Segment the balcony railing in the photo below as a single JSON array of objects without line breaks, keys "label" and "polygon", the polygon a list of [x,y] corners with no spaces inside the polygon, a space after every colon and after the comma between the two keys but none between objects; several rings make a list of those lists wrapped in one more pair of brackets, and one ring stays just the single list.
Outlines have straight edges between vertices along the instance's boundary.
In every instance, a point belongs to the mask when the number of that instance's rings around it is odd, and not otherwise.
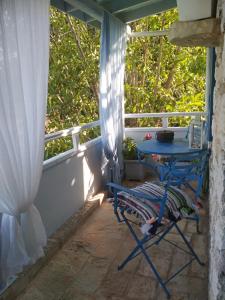
[{"label": "balcony railing", "polygon": [[48,134],[45,135],[45,144],[52,141],[62,138],[69,137],[69,135],[72,139],[72,149],[68,150],[48,159],[44,162],[44,165],[50,164],[62,159],[71,155],[75,152],[81,151],[92,144],[93,143],[100,139],[102,137],[98,137],[91,140],[85,143],[84,142],[85,147],[80,141],[80,134],[85,130],[94,128],[100,126],[100,122],[99,120],[80,126],[72,127],[68,129],[63,130]]},{"label": "balcony railing", "polygon": [[202,117],[206,115],[206,113],[204,112],[171,112],[169,113],[139,113],[125,114],[125,119],[129,119],[150,118],[161,118],[162,122],[162,128],[167,130],[169,122],[169,118],[173,117]]},{"label": "balcony railing", "polygon": [[[183,127],[177,126],[169,126],[170,117],[171,118],[182,118],[189,119],[192,117],[198,117],[205,118],[207,114],[208,113],[202,112],[172,112],[168,113],[139,113],[125,114],[124,117],[126,119],[135,119],[152,118],[159,119],[160,121],[161,126],[157,127],[126,127],[125,130],[125,137],[130,137],[134,138],[137,142],[141,140],[142,140],[146,133],[150,132],[153,133],[160,130],[164,129],[165,131],[166,129],[173,130],[175,133],[175,137],[179,139],[185,138],[187,134],[187,126]],[[186,123],[190,122],[190,120],[187,122]]]},{"label": "balcony railing", "polygon": [[100,125],[100,121],[99,120],[81,126],[71,127],[71,128],[55,132],[55,133],[46,134],[45,137],[45,143],[47,143],[47,142],[71,135],[72,136],[73,144],[73,149],[75,150],[79,150],[80,143],[79,138],[79,134],[84,130],[96,127]]},{"label": "balcony railing", "polygon": [[[206,112],[172,112],[170,113],[139,113],[125,114],[123,118],[127,119],[154,118],[161,119],[162,127],[130,127],[125,128],[125,136],[130,136],[137,140],[141,140],[146,132],[155,132],[162,129],[169,129],[173,130],[178,133],[178,137],[180,138],[184,137],[184,133],[187,129],[187,127],[169,127],[169,118],[180,117],[186,118],[195,117],[202,117],[206,116]],[[72,149],[68,150],[57,155],[56,156],[46,160],[45,164],[51,163],[67,157],[75,152],[79,151],[101,139],[101,137],[95,138],[87,142],[82,144],[80,141],[80,134],[85,130],[94,128],[100,126],[100,122],[99,120],[80,126],[78,126],[45,135],[45,143],[70,136],[71,136],[72,140]]]},{"label": "balcony railing", "polygon": [[[101,140],[101,136],[84,143],[80,137],[83,131],[91,129],[101,125],[99,120],[82,126],[78,126],[46,135],[45,139],[46,143],[66,137],[70,137],[72,140],[71,145],[72,149],[63,152],[49,159],[44,162],[44,170],[38,194],[35,202],[40,212],[46,228],[49,237],[58,228],[88,200],[93,195],[102,190],[104,185],[107,173],[107,161],[104,160]],[[161,118],[162,127],[152,128],[147,127],[125,128],[125,135],[133,137],[137,141],[142,140],[146,132],[153,132],[162,129],[168,128],[169,118],[177,117],[204,116],[205,113],[151,113],[147,114],[126,114],[124,118]],[[175,132],[175,137],[184,137],[188,128],[172,127]],[[54,209],[54,214],[51,213]]]}]

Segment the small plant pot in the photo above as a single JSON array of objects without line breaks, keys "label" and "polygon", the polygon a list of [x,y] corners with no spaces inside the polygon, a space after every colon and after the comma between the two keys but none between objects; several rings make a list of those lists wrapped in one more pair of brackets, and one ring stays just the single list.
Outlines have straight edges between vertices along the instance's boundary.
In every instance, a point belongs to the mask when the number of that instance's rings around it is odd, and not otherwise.
[{"label": "small plant pot", "polygon": [[174,138],[174,132],[172,131],[166,130],[162,130],[164,131],[160,131],[156,132],[156,138],[159,142],[164,143],[172,143]]},{"label": "small plant pot", "polygon": [[124,160],[125,170],[125,178],[129,180],[140,180],[138,181],[144,180],[145,176],[146,178],[146,173],[145,166],[142,164],[137,160]]}]

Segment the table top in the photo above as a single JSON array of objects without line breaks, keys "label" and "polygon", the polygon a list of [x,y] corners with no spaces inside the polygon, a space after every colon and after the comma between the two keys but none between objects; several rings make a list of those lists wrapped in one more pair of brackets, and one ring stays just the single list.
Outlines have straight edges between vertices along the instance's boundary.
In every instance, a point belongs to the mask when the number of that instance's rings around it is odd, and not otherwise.
[{"label": "table top", "polygon": [[188,141],[177,141],[175,140],[171,143],[163,143],[153,139],[151,140],[146,140],[142,142],[137,144],[137,150],[142,153],[147,154],[169,155],[189,154],[193,153],[197,153],[203,151],[202,149],[190,149],[188,143]]}]

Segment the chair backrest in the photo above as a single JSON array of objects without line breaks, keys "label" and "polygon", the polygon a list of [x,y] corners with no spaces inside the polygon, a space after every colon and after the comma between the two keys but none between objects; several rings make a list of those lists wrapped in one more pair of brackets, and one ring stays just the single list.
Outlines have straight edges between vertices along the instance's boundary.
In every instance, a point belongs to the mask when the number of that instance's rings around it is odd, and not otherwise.
[{"label": "chair backrest", "polygon": [[161,167],[161,181],[165,181],[168,182],[168,185],[173,185],[178,186],[188,181],[195,180],[199,178],[197,177],[203,176],[207,165],[209,155],[208,150],[202,150],[202,151],[185,155],[177,155],[173,157],[170,161],[164,163]]}]

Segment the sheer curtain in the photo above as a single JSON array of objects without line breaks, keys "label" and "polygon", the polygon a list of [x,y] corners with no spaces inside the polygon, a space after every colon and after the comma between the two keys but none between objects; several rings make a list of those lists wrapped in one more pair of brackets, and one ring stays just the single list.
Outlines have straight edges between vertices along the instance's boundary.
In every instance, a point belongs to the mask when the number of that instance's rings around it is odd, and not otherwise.
[{"label": "sheer curtain", "polygon": [[101,37],[100,77],[100,108],[101,130],[103,144],[105,155],[108,161],[111,172],[109,180],[116,182],[120,181],[122,165],[122,151],[123,129],[124,85],[125,54],[126,50],[126,25],[116,18],[106,12],[105,11],[103,19]]},{"label": "sheer curtain", "polygon": [[44,127],[47,95],[48,73],[49,23],[49,0],[0,0],[0,7],[0,211],[1,215],[0,224],[0,285],[6,284],[9,277],[22,270],[23,266],[36,260],[43,255],[43,247],[46,243],[46,233],[39,213],[33,204],[38,188],[41,174],[44,148]]}]

